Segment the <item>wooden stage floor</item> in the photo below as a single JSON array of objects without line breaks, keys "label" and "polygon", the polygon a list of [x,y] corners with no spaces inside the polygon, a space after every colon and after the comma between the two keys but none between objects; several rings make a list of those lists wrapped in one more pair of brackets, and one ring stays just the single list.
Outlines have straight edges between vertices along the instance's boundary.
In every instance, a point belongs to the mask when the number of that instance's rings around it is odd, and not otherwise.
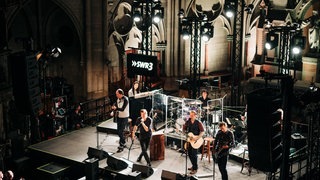
[{"label": "wooden stage floor", "polygon": [[[131,172],[133,164],[147,165],[143,157],[141,163],[135,162],[140,152],[140,146],[138,140],[134,141],[131,151],[127,149],[120,153],[116,153],[119,139],[115,134],[97,132],[97,126],[89,126],[54,138],[49,140],[45,141],[29,146],[29,150],[34,157],[42,159],[42,162],[38,162],[38,166],[42,164],[54,161],[58,161],[71,166],[79,167],[79,170],[83,170],[84,162],[82,162],[88,158],[87,152],[89,147],[101,149],[109,154],[126,162],[129,166],[124,170],[117,172],[125,174]],[[146,179],[155,180],[161,179],[161,175],[163,170],[182,174],[186,174],[186,156],[178,151],[174,150],[169,147],[165,147],[165,156],[164,160],[159,160],[151,162],[154,173]],[[230,159],[227,165],[229,179],[234,180],[242,180],[246,179],[259,180],[267,178],[264,173],[253,170],[250,177],[248,176],[248,172],[245,168],[241,174],[240,172],[242,164]],[[199,179],[209,180],[216,179],[221,179],[217,164],[215,166],[215,173],[213,170],[213,162],[209,163],[208,158],[204,158],[200,161],[201,154],[199,154],[199,168],[196,177]],[[110,130],[115,130],[116,124],[111,121],[113,120],[107,120],[98,125],[98,127],[110,128]],[[101,170],[108,169],[108,165],[105,159],[99,161],[99,169]],[[127,146],[131,145],[131,139],[128,139]],[[188,158],[187,165],[189,168],[191,164]]]}]

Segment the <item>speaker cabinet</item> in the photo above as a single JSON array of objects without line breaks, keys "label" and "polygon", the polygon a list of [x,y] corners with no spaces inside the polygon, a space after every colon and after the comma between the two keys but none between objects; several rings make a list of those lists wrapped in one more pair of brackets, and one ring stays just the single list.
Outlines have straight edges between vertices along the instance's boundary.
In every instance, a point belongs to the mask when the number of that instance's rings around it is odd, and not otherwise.
[{"label": "speaker cabinet", "polygon": [[87,152],[88,158],[95,158],[99,160],[101,160],[107,158],[109,156],[108,153],[102,150],[97,149],[90,147],[89,147]]},{"label": "speaker cabinet", "polygon": [[16,105],[19,111],[20,112],[27,115],[32,115],[37,114],[41,106],[41,101],[39,80],[39,68],[37,63],[36,58],[34,53],[21,52],[17,52],[8,56],[10,63],[12,77],[13,93],[15,99]]},{"label": "speaker cabinet", "polygon": [[176,173],[164,170],[162,170],[161,176],[161,180],[177,180],[178,174]]},{"label": "speaker cabinet", "polygon": [[111,168],[115,170],[122,170],[127,168],[128,166],[128,164],[124,161],[112,156],[108,156],[107,163],[107,165]]},{"label": "speaker cabinet", "polygon": [[146,178],[152,175],[154,171],[151,167],[137,164],[133,164],[132,171],[132,172],[137,171],[141,172],[141,176],[142,178]]},{"label": "speaker cabinet", "polygon": [[280,166],[282,158],[282,146],[281,139],[282,141],[281,126],[281,112],[277,109],[281,109],[282,101],[281,95],[278,89],[266,88],[268,89],[259,89],[248,94],[247,99],[247,125],[248,143],[249,157],[250,165],[255,168],[262,171],[267,172],[275,172]]}]

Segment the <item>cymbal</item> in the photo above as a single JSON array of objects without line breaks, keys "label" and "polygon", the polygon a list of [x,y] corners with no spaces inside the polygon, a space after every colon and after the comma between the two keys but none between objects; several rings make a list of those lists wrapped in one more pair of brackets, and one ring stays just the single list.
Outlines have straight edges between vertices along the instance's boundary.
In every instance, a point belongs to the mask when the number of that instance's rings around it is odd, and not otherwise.
[{"label": "cymbal", "polygon": [[192,105],[201,105],[203,103],[201,101],[197,100],[190,102],[187,104]]},{"label": "cymbal", "polygon": [[208,106],[203,106],[202,108],[208,110],[212,108]]},{"label": "cymbal", "polygon": [[172,101],[178,102],[182,102],[182,99],[176,98],[172,98]]}]

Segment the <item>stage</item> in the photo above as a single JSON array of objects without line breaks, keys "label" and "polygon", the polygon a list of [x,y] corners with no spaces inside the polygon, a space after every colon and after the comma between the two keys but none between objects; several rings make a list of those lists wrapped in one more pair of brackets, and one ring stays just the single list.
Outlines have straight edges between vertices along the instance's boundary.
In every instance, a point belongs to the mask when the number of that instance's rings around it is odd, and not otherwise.
[{"label": "stage", "polygon": [[[51,163],[56,163],[60,166],[64,167],[64,172],[60,171],[60,177],[65,176],[71,179],[82,179],[87,175],[84,173],[88,171],[88,164],[84,160],[88,160],[88,151],[89,147],[104,152],[111,156],[126,162],[128,166],[126,169],[118,171],[114,170],[108,166],[106,157],[98,161],[99,173],[103,178],[100,179],[110,179],[110,173],[116,179],[125,179],[129,177],[128,175],[132,174],[133,164],[146,166],[146,163],[143,157],[141,162],[136,162],[140,149],[139,141],[137,139],[133,142],[131,150],[127,148],[121,153],[116,153],[119,139],[115,133],[116,125],[111,119],[101,123],[96,126],[91,126],[80,129],[28,147],[29,152],[32,163],[33,169],[32,171],[34,175],[39,175],[42,167]],[[166,144],[164,158],[163,160],[151,161],[153,171],[152,175],[144,179],[157,180],[169,172],[185,175],[186,173],[186,155]],[[242,164],[231,159],[230,159],[227,166],[230,178],[239,180],[244,179],[262,179],[266,177],[265,173],[253,171],[249,177],[248,172],[245,168],[241,174],[240,172]],[[198,173],[193,177],[195,178],[212,180],[214,175],[216,179],[221,179],[217,165],[215,165],[215,171],[213,171],[213,162],[209,163],[208,158],[205,157],[200,161],[201,153],[198,157],[199,165]],[[243,149],[239,149],[236,152],[241,158]],[[132,140],[128,138],[127,143],[127,147],[131,146]],[[188,158],[187,163],[187,167],[192,166]],[[158,134],[164,132],[155,132]],[[96,132],[98,128],[100,132]]]}]

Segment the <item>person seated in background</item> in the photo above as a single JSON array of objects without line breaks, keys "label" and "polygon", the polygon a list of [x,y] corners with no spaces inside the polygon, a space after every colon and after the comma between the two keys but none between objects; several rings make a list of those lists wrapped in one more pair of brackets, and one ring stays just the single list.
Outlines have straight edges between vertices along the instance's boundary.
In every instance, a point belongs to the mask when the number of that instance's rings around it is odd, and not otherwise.
[{"label": "person seated in background", "polygon": [[202,107],[207,107],[208,104],[207,104],[209,100],[211,100],[208,96],[208,91],[206,89],[202,89],[201,93],[201,97],[198,98],[198,101],[199,99],[202,103]]},{"label": "person seated in background", "polygon": [[200,117],[201,115],[201,121],[206,125],[207,125],[211,126],[212,122],[212,121],[213,120],[209,119],[210,122],[208,122],[207,114],[209,109],[208,102],[210,100],[211,100],[208,96],[208,91],[205,89],[204,88],[201,92],[201,97],[197,99],[200,100],[202,103],[202,111]]}]

